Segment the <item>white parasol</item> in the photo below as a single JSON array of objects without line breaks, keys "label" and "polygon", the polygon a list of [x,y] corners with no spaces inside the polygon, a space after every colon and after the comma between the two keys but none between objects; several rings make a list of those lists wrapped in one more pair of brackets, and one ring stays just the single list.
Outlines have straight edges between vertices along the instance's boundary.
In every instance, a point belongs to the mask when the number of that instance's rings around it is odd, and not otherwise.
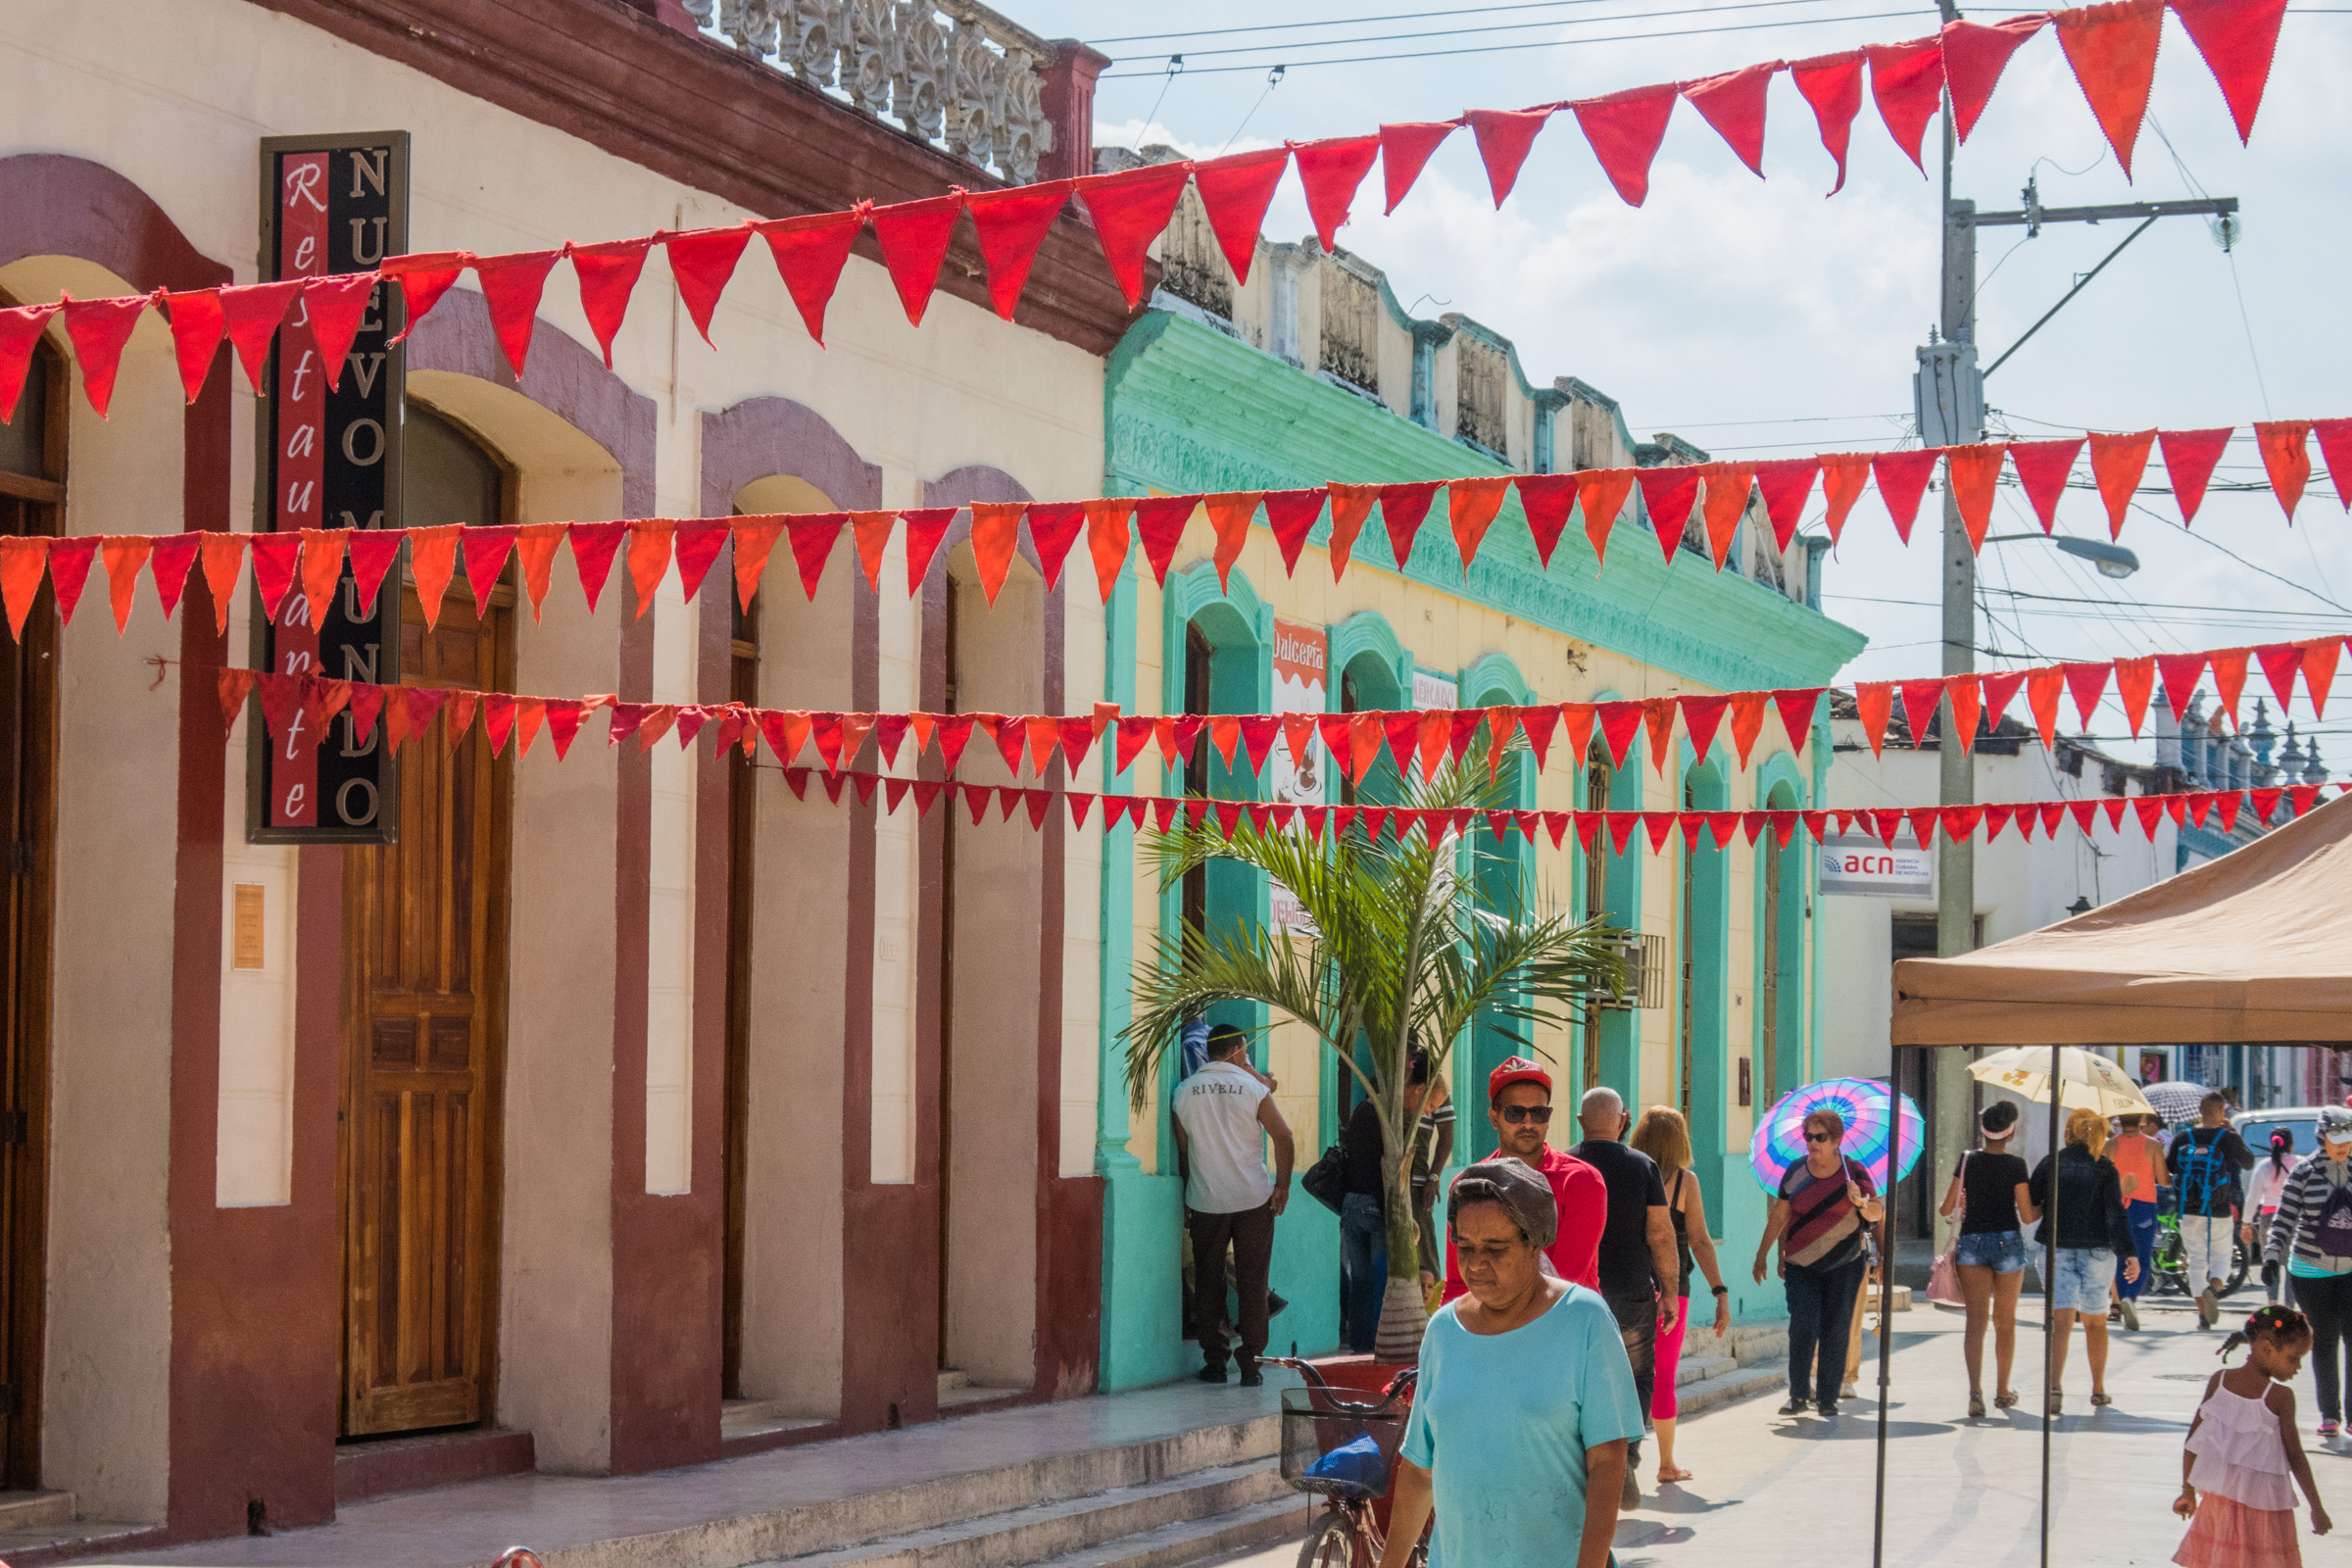
[{"label": "white parasol", "polygon": [[2064,1109],[2088,1108],[2104,1116],[2154,1114],[2153,1106],[2119,1065],[2109,1058],[2080,1047],[2024,1046],[1998,1051],[1971,1064],[1972,1077],[2037,1102],[2049,1103],[2052,1054],[2059,1056],[2060,1103]]}]

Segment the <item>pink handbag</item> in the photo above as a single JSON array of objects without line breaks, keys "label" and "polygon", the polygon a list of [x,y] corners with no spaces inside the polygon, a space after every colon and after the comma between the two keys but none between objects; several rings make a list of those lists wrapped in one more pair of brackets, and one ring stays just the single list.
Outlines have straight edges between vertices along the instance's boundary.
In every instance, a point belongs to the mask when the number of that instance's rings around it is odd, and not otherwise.
[{"label": "pink handbag", "polygon": [[[1926,1295],[1929,1301],[1950,1305],[1964,1305],[1964,1298],[1957,1281],[1955,1257],[1958,1230],[1956,1226],[1951,1243],[1933,1260]],[[1963,1192],[1962,1217],[1965,1218],[1965,1172],[1967,1156],[1964,1152],[1960,1176]]]}]

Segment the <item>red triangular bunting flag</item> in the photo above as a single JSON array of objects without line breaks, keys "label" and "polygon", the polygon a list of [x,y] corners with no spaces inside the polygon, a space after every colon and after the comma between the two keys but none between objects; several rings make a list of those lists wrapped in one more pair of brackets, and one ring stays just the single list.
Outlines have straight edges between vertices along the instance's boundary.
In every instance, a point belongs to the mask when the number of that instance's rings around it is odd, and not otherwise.
[{"label": "red triangular bunting flag", "polygon": [[1763,462],[1755,465],[1755,477],[1778,547],[1785,553],[1788,548],[1821,468],[1820,459],[1813,457]]},{"label": "red triangular bunting flag", "polygon": [[2159,431],[2158,440],[2177,504],[2181,512],[2183,526],[2192,523],[2206,491],[2211,475],[2232,433],[2231,427],[2186,431]]},{"label": "red triangular bunting flag", "polygon": [[2054,13],[2061,46],[2094,115],[2129,179],[2133,146],[2147,108],[2166,0],[2120,0],[2112,3]]},{"label": "red triangular bunting flag", "polygon": [[582,309],[608,368],[612,368],[612,344],[624,319],[627,307],[652,244],[650,237],[566,247],[579,290]]},{"label": "red triangular bunting flag", "polygon": [[1964,143],[1990,96],[2005,66],[2016,49],[2041,29],[2049,20],[2046,15],[2031,15],[1988,25],[1965,22],[1948,23],[1941,31],[1941,47],[1946,81],[1950,91],[1957,138]]},{"label": "red triangular bunting flag", "polygon": [[2056,508],[2068,481],[2074,463],[2085,444],[2082,437],[2031,442],[2011,442],[2007,452],[2022,488],[2046,533],[2053,531]]},{"label": "red triangular bunting flag", "polygon": [[870,204],[860,201],[852,212],[820,214],[755,224],[767,243],[779,273],[810,336],[822,347],[825,314],[853,245],[866,225]]},{"label": "red triangular bunting flag", "polygon": [[970,195],[967,202],[987,269],[990,301],[1001,318],[1011,321],[1036,255],[1065,204],[1074,182],[1065,178]]},{"label": "red triangular bunting flag", "polygon": [[1519,475],[1515,481],[1523,514],[1543,566],[1547,569],[1553,550],[1564,528],[1579,490],[1579,475],[1573,472]]},{"label": "red triangular bunting flag", "polygon": [[1322,512],[1326,491],[1319,488],[1267,492],[1261,497],[1269,527],[1275,538],[1286,567],[1286,576],[1295,573],[1296,564],[1309,534]]},{"label": "red triangular bunting flag", "polygon": [[2290,523],[2312,471],[2306,440],[2313,423],[2308,420],[2256,421],[2254,429],[2270,483]]},{"label": "red triangular bunting flag", "polygon": [[946,195],[872,209],[870,216],[886,268],[910,324],[919,325],[928,306],[966,198],[960,187]]},{"label": "red triangular bunting flag", "polygon": [[1131,312],[1141,304],[1147,248],[1165,229],[1191,176],[1192,165],[1181,161],[1082,177],[1075,184],[1095,226],[1114,280],[1118,283]]},{"label": "red triangular bunting flag", "polygon": [[495,335],[508,362],[518,378],[523,373],[545,279],[562,253],[550,250],[474,258],[472,263]]},{"label": "red triangular bunting flag", "polygon": [[1927,448],[1875,455],[1871,462],[1872,472],[1901,541],[1908,543],[1926,485],[1932,476],[1939,450]]},{"label": "red triangular bunting flag", "polygon": [[753,233],[750,225],[739,225],[661,234],[680,297],[699,334],[710,344],[709,324],[720,296]]},{"label": "red triangular bunting flag", "polygon": [[1547,105],[1520,111],[1472,110],[1466,114],[1487,174],[1495,207],[1499,209],[1512,188],[1534,139],[1555,109]]},{"label": "red triangular bunting flag", "polygon": [[2173,0],[2172,8],[2215,76],[2244,144],[2250,132],[2272,66],[2285,0]]},{"label": "red triangular bunting flag", "polygon": [[1615,191],[1630,205],[1641,207],[1646,199],[1650,168],[1667,127],[1678,93],[1672,84],[1633,89],[1569,105]]},{"label": "red triangular bunting flag", "polygon": [[1761,159],[1765,128],[1767,93],[1772,76],[1781,69],[1778,62],[1766,62],[1715,76],[1680,84],[1681,93],[1734,150],[1743,164],[1761,178]]},{"label": "red triangular bunting flag", "polygon": [[1835,160],[1838,177],[1829,195],[1835,195],[1845,182],[1851,127],[1862,104],[1863,52],[1858,49],[1790,63],[1791,79],[1814,112],[1822,143]]},{"label": "red triangular bunting flag", "polygon": [[1380,151],[1381,141],[1377,134],[1289,144],[1304,192],[1309,215],[1323,250],[1334,250],[1336,230],[1347,222],[1353,197]]},{"label": "red triangular bunting flag", "polygon": [[1393,214],[1440,143],[1463,122],[1453,121],[1439,122],[1406,122],[1382,124],[1379,128],[1387,214]]},{"label": "red triangular bunting flag", "polygon": [[2145,431],[2113,434],[2094,432],[2088,436],[2091,468],[2109,516],[2112,538],[2119,537],[2129,508],[2143,472],[2156,431]]},{"label": "red triangular bunting flag", "polygon": [[1195,165],[1194,181],[1220,247],[1238,283],[1247,283],[1264,217],[1290,156],[1288,148],[1280,147],[1225,156]]},{"label": "red triangular bunting flag", "polygon": [[1941,104],[1944,73],[1940,36],[1932,36],[1896,44],[1867,46],[1864,51],[1870,63],[1872,93],[1884,122],[1897,145],[1924,172],[1921,151],[1926,125]]}]

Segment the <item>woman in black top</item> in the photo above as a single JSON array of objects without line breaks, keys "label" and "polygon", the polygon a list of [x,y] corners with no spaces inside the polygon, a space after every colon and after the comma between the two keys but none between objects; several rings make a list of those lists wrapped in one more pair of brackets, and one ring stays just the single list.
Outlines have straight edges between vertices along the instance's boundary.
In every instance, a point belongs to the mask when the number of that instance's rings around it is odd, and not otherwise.
[{"label": "woman in black top", "polygon": [[1368,1096],[1357,1103],[1343,1136],[1348,1180],[1341,1216],[1345,1333],[1350,1352],[1372,1354],[1387,1283],[1387,1246],[1382,1169],[1384,1143],[1377,1107]]},{"label": "woman in black top", "polygon": [[1997,1101],[1981,1117],[1984,1149],[1963,1153],[1938,1210],[1946,1218],[1963,1209],[1952,1250],[1966,1313],[1964,1354],[1970,1385],[1969,1413],[1972,1418],[1986,1414],[1982,1389],[1984,1344],[1988,1320],[1994,1329],[1997,1381],[1996,1406],[2006,1408],[2019,1402],[2010,1385],[2016,1339],[2016,1313],[2027,1255],[2021,1225],[2038,1218],[2028,1192],[2028,1169],[2023,1159],[2007,1152],[2019,1120],[2016,1103]]},{"label": "woman in black top", "polygon": [[2029,1181],[2029,1196],[2039,1209],[2056,1211],[2044,1225],[2045,1241],[2054,1224],[2055,1234],[2047,1274],[2049,1323],[2048,1412],[2055,1417],[2062,1409],[2061,1382],[2071,1328],[2078,1315],[2082,1319],[2092,1385],[2091,1403],[2098,1407],[2114,1402],[2103,1390],[2108,1347],[2107,1305],[2119,1255],[2126,1281],[2137,1279],[2138,1269],[2116,1165],[2103,1154],[2108,1136],[2106,1118],[2096,1110],[2081,1107],[2068,1114],[2065,1131],[2068,1140],[2055,1164],[2045,1156]]}]

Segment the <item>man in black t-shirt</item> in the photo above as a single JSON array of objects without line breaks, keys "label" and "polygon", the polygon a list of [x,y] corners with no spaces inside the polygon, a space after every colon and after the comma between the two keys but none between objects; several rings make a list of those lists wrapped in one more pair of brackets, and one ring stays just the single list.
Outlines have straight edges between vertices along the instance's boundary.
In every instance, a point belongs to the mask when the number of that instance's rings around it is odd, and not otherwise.
[{"label": "man in black t-shirt", "polygon": [[[1585,1140],[1571,1152],[1599,1171],[1607,1190],[1607,1215],[1597,1254],[1601,1293],[1616,1317],[1635,1377],[1637,1396],[1645,1417],[1651,1406],[1655,1376],[1655,1340],[1660,1327],[1670,1327],[1680,1297],[1679,1256],[1663,1184],[1654,1160],[1622,1143],[1632,1119],[1619,1094],[1605,1087],[1594,1087],[1582,1098],[1579,1120]],[[1638,1506],[1639,1441],[1629,1446],[1623,1508]]]}]

